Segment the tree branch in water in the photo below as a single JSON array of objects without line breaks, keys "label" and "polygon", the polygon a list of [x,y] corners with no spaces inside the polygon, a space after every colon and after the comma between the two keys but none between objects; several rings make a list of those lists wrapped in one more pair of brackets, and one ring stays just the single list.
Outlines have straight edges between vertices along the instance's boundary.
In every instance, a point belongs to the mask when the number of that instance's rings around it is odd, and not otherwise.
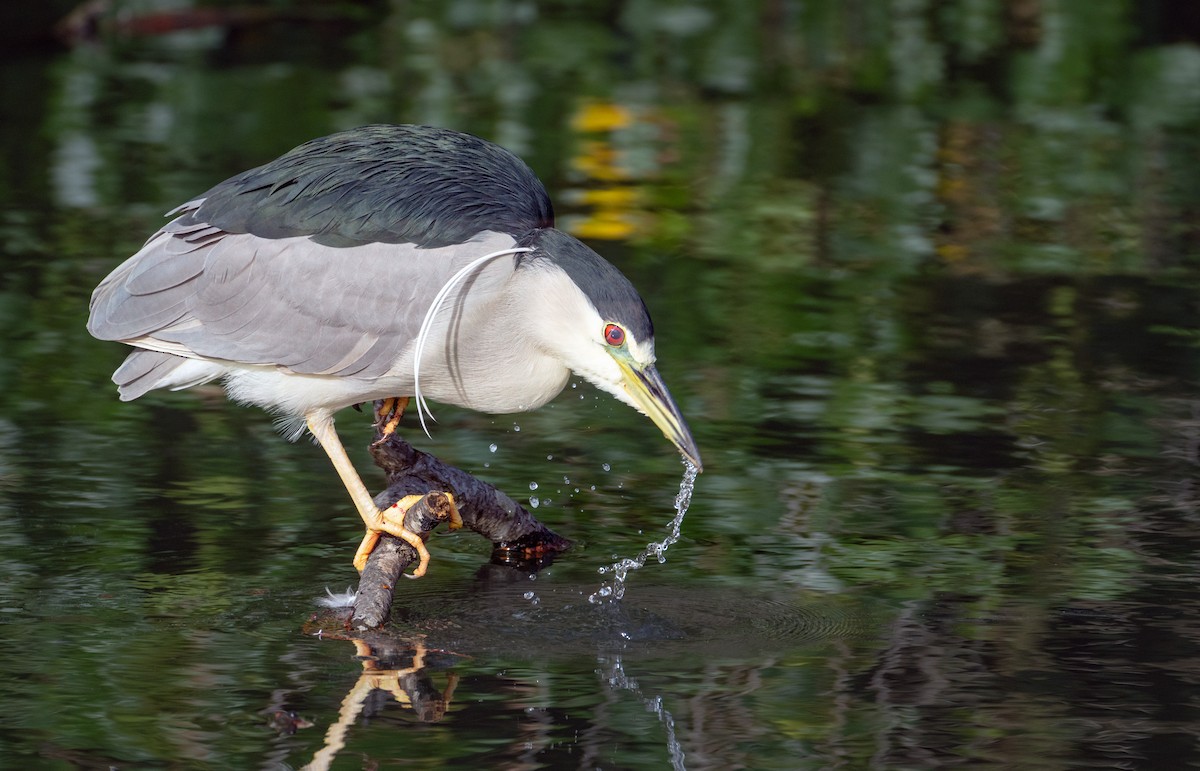
[{"label": "tree branch in water", "polygon": [[[534,570],[571,545],[570,541],[554,533],[503,492],[465,472],[413,447],[393,433],[384,440],[378,428],[371,452],[376,463],[387,474],[388,488],[374,499],[381,510],[409,495],[428,494],[409,509],[404,518],[405,527],[424,538],[441,522],[449,518],[449,500],[444,493],[451,494],[464,525],[493,543],[493,561],[518,564]],[[417,551],[400,539],[384,534],[371,554],[363,571],[350,624],[352,630],[375,629],[387,622],[397,581],[406,568],[417,561]]]}]

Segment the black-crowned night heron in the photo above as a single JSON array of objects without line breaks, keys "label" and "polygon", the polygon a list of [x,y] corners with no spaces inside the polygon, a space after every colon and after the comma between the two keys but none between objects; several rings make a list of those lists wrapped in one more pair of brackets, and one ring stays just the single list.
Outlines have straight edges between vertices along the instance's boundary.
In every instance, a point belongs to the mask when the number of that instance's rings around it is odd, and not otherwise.
[{"label": "black-crowned night heron", "polygon": [[[393,419],[413,396],[423,427],[429,399],[496,414],[536,409],[562,391],[572,371],[650,417],[691,463],[701,466],[697,446],[656,369],[652,322],[638,293],[620,272],[586,245],[553,227],[552,206],[541,182],[518,157],[496,145],[455,131],[419,126],[375,124],[307,142],[271,162],[233,177],[169,213],[176,216],[102,282],[92,295],[88,330],[97,338],[124,342],[136,348],[112,376],[124,401],[157,388],[178,390],[221,378],[230,398],[276,412],[300,434],[305,424],[329,455],[368,529],[365,545],[384,531],[407,540],[422,556],[414,575],[423,575],[429,558],[420,538],[402,528],[402,513],[380,512],[347,456],[334,429],[333,412],[358,403],[394,397]],[[355,559],[360,571],[370,549],[364,545]]]}]

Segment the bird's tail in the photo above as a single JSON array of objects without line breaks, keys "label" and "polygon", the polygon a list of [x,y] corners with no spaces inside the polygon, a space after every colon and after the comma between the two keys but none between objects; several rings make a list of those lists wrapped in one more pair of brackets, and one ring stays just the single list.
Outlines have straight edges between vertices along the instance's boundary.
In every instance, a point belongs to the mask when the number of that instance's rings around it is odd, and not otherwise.
[{"label": "bird's tail", "polygon": [[121,401],[131,401],[154,389],[164,388],[179,390],[211,381],[225,373],[225,367],[216,363],[139,348],[130,354],[112,376],[113,382],[117,384]]}]

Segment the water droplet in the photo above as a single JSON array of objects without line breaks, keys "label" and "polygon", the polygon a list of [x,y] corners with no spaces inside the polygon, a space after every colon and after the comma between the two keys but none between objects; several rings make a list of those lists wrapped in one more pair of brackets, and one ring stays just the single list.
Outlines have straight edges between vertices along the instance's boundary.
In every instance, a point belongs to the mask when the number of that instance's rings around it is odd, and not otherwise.
[{"label": "water droplet", "polygon": [[498,446],[494,443],[493,443],[489,445],[489,452],[493,453],[497,452],[498,448]]},{"label": "water droplet", "polygon": [[546,457],[547,460],[553,460],[553,456],[554,457],[552,454],[548,454]]},{"label": "water droplet", "polygon": [[602,468],[605,472],[609,472],[611,469],[611,467],[609,463],[604,463],[603,465],[602,463]]},{"label": "water droplet", "polygon": [[519,425],[515,424],[513,426],[513,431],[516,432],[520,432],[521,429]]},{"label": "water droplet", "polygon": [[563,483],[569,485],[570,481],[569,477],[564,475],[563,478]]},{"label": "water droplet", "polygon": [[530,482],[529,487],[530,491],[537,490],[539,486],[537,482]]},{"label": "water droplet", "polygon": [[530,507],[535,509],[539,507],[540,503],[539,498],[535,496],[530,496],[529,501]]},{"label": "water droplet", "polygon": [[536,596],[535,592],[531,591],[528,591],[523,594],[523,598],[527,600],[533,600]]}]

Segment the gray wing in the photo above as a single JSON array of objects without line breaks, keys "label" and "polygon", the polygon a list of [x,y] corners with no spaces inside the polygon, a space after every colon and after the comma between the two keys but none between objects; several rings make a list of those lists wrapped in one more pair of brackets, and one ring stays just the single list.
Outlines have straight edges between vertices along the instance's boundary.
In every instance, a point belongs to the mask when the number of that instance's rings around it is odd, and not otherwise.
[{"label": "gray wing", "polygon": [[295,372],[369,379],[385,375],[413,342],[432,299],[454,272],[472,259],[516,244],[510,235],[485,232],[464,243],[431,249],[409,244],[369,243],[352,247],[325,246],[305,237],[265,238],[246,233],[232,234],[189,216],[203,202],[198,200],[184,206],[183,215],[152,236],[142,249],[111,273],[93,292],[88,329],[95,336],[177,356],[283,367]]}]

